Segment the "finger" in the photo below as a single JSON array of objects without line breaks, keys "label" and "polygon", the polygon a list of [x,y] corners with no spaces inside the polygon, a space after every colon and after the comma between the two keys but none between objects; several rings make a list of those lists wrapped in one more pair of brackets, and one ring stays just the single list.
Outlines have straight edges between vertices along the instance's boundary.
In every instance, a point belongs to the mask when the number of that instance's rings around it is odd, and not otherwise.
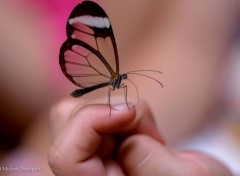
[{"label": "finger", "polygon": [[161,175],[206,175],[217,176],[219,175],[230,176],[230,174],[226,168],[215,160],[208,157],[203,157],[197,153],[192,155],[182,154],[169,149],[153,139],[143,135],[137,135],[128,139],[124,142],[120,148],[118,156],[123,169],[129,176],[143,176],[150,175],[154,176]]},{"label": "finger", "polygon": [[136,108],[137,108],[137,119],[139,119],[138,125],[136,127],[134,131],[135,133],[148,135],[149,136],[158,141],[164,144],[165,142],[165,141],[158,128],[155,121],[152,113],[148,105],[143,101],[141,101]]},{"label": "finger", "polygon": [[109,106],[105,105],[96,105],[86,106],[77,111],[74,116],[69,119],[67,125],[66,124],[58,137],[57,137],[49,151],[49,163],[52,169],[56,175],[65,174],[67,173],[70,176],[73,174],[94,175],[93,172],[97,175],[105,170],[100,158],[95,154],[101,144],[103,138],[103,134],[115,133],[129,130],[134,122],[136,113],[136,110],[134,106],[131,107],[129,112],[127,105],[123,104],[124,105],[113,105],[111,112],[111,115],[109,115]]}]

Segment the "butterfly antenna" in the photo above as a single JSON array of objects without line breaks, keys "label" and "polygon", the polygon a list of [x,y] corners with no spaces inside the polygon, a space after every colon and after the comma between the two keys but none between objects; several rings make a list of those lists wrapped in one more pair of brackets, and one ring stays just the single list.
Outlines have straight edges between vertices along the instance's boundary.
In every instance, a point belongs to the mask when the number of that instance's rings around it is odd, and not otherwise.
[{"label": "butterfly antenna", "polygon": [[127,72],[127,75],[129,73],[142,72],[155,72],[156,73],[163,74],[161,71],[157,70],[135,70]]},{"label": "butterfly antenna", "polygon": [[160,84],[160,85],[163,89],[163,84],[161,82],[154,78],[147,75],[146,75],[139,73],[133,72],[129,72],[126,74],[130,74],[143,76],[151,79],[155,81]]}]

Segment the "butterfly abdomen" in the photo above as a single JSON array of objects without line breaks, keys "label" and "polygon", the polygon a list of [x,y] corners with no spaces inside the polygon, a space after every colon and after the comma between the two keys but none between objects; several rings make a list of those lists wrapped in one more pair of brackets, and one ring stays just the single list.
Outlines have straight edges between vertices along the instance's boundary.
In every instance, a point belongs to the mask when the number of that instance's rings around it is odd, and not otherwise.
[{"label": "butterfly abdomen", "polygon": [[104,83],[98,84],[93,86],[84,88],[82,89],[78,89],[72,92],[71,95],[74,97],[79,97],[85,94],[97,89],[102,88],[111,84],[111,82],[106,82]]}]

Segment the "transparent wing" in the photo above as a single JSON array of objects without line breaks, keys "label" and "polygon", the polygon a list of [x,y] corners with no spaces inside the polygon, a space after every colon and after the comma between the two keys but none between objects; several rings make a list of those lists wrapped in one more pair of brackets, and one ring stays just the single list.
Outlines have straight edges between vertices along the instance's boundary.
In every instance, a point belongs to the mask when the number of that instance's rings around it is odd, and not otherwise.
[{"label": "transparent wing", "polygon": [[109,82],[109,85],[113,79],[119,74],[119,65],[118,56],[115,39],[113,33],[111,25],[108,17],[104,11],[100,6],[93,2],[89,1],[84,1],[84,2],[76,6],[72,12],[68,19],[67,28],[67,35],[68,39],[64,42],[60,50],[60,55],[59,60],[61,68],[66,77],[75,84],[81,88],[85,88],[93,86],[99,84]]}]

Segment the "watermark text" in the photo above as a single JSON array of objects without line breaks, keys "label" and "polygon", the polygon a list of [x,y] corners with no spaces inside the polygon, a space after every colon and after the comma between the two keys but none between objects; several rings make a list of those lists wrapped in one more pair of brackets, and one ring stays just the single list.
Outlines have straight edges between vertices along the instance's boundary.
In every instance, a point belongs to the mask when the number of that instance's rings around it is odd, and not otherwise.
[{"label": "watermark text", "polygon": [[11,165],[9,166],[0,166],[0,172],[29,172],[33,173],[36,172],[40,172],[41,170],[41,168],[39,167],[25,167],[20,165],[16,165],[16,166]]}]

